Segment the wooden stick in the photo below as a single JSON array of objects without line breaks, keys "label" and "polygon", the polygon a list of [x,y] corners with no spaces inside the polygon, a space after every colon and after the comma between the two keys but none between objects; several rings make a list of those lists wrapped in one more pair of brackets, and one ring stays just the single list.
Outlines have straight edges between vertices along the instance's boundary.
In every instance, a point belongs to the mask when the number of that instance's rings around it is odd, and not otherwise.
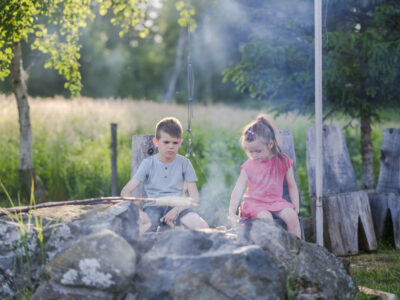
[{"label": "wooden stick", "polygon": [[193,198],[187,197],[170,196],[157,198],[151,198],[129,197],[120,197],[117,196],[113,197],[103,197],[80,200],[53,202],[44,203],[31,206],[24,206],[9,208],[0,208],[0,216],[17,213],[27,212],[31,210],[43,208],[70,205],[86,205],[101,204],[118,203],[124,201],[133,201],[138,202],[142,201],[147,202],[154,202],[160,206],[177,206],[188,207],[198,205],[194,202]]}]

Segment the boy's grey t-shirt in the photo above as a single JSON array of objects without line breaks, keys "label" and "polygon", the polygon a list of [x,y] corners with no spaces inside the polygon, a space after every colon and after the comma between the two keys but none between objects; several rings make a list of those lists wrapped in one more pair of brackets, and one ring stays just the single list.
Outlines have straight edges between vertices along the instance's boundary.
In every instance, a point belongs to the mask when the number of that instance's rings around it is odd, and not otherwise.
[{"label": "boy's grey t-shirt", "polygon": [[[148,198],[157,198],[167,196],[182,196],[183,188],[183,181],[189,182],[193,182],[197,181],[197,177],[190,161],[185,156],[177,155],[173,161],[168,163],[164,163],[159,160],[155,154],[143,160],[136,173],[133,177],[143,183]],[[153,203],[148,203],[144,206],[152,205],[156,205]]]}]

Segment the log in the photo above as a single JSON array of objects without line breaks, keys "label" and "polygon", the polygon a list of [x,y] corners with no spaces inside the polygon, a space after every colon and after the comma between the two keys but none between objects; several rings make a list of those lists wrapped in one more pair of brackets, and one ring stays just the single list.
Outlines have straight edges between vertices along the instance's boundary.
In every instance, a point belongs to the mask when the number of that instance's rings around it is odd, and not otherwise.
[{"label": "log", "polygon": [[382,139],[380,163],[380,170],[377,188],[375,193],[370,193],[369,196],[374,226],[378,241],[382,240],[384,233],[390,228],[385,228],[390,218],[393,226],[393,236],[396,248],[400,250],[400,129],[391,129],[384,129],[382,133]]},{"label": "log", "polygon": [[115,123],[111,123],[111,141],[110,145],[111,155],[111,195],[116,197],[119,193],[118,192],[118,181],[117,160],[117,124]]},{"label": "log", "polygon": [[[293,160],[293,171],[297,186],[299,187],[297,177],[296,159],[293,134],[290,130],[279,130],[280,140],[281,149],[283,153]],[[291,202],[287,184],[285,179],[283,189],[283,198],[288,201]],[[299,220],[301,229],[301,235],[303,239],[305,238],[303,222],[301,216],[299,216]],[[286,224],[280,219],[275,221],[277,221],[282,227],[286,228]],[[301,194],[299,189],[299,203],[301,206]]]},{"label": "log", "polygon": [[382,140],[380,162],[380,170],[377,188],[375,192],[382,193],[393,193],[400,194],[400,129],[395,129],[391,128],[389,129],[384,129],[382,133]]},{"label": "log", "polygon": [[[297,174],[296,161],[296,157],[295,152],[293,135],[291,131],[289,130],[279,130],[279,133],[281,141],[281,149],[283,153],[293,160],[293,170],[296,182],[298,186]],[[290,198],[287,185],[286,180],[284,181],[283,194],[283,198],[286,200],[290,202]]]},{"label": "log", "polygon": [[[359,248],[371,251],[376,249],[377,244],[367,191],[358,191],[358,186],[353,168],[348,151],[345,139],[339,126],[324,126],[322,134],[323,154],[323,186],[322,193],[324,237],[325,246],[336,255],[349,255],[358,254]],[[308,127],[307,132],[306,144],[309,191],[311,202],[311,208],[313,217],[314,233],[315,231],[315,199],[316,195],[315,188],[315,163],[316,159],[315,148],[315,127]]]},{"label": "log", "polygon": [[369,198],[371,209],[372,216],[376,235],[378,241],[381,241],[384,235],[385,231],[390,229],[386,227],[388,219],[391,218],[393,229],[393,236],[395,244],[396,249],[400,249],[400,194],[388,193],[370,193]]},{"label": "log", "polygon": [[[370,206],[368,200],[368,195],[366,191],[356,191],[323,197],[324,231],[324,246],[336,255],[341,256],[353,255],[358,253],[360,249],[371,251],[377,249],[377,244],[371,212]],[[312,208],[313,217],[315,214],[315,196],[312,199]]]},{"label": "log", "polygon": [[77,200],[54,202],[50,202],[34,205],[28,206],[24,206],[8,208],[0,208],[0,216],[18,213],[28,212],[32,210],[51,207],[73,205],[88,205],[107,204],[111,204],[118,203],[123,201],[146,202],[153,202],[160,206],[165,206],[186,207],[197,206],[197,204],[192,197],[170,196],[155,198],[131,197],[117,197],[105,197],[93,198],[81,200]]},{"label": "log", "polygon": [[[158,151],[153,142],[154,135],[134,135],[132,138],[131,166],[131,178],[134,176],[142,160],[148,157],[157,153]],[[132,194],[133,197],[147,197],[146,193],[145,193],[143,184],[141,182]]]},{"label": "log", "polygon": [[[323,126],[322,138],[323,150],[323,189],[322,194],[323,196],[334,195],[340,193],[357,191],[359,190],[354,170],[350,158],[344,137],[340,127],[331,125],[333,126]],[[316,159],[315,138],[315,127],[311,126],[307,128],[306,145],[306,159],[308,176],[309,190],[310,197],[315,197],[316,192],[315,183],[315,163]]]}]

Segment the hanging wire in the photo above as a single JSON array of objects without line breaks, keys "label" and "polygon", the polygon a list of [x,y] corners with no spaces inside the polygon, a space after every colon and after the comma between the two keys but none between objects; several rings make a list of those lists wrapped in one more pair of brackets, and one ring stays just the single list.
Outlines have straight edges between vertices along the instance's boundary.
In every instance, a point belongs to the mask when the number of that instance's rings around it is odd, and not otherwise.
[{"label": "hanging wire", "polygon": [[195,161],[200,170],[206,179],[205,173],[200,164],[192,148],[193,134],[191,130],[191,124],[193,116],[194,96],[194,74],[192,66],[191,55],[191,36],[190,29],[191,19],[189,14],[187,29],[188,48],[187,65],[187,82],[188,102],[187,121],[188,119],[187,138],[188,143],[187,150],[185,156],[188,158],[192,157]]}]

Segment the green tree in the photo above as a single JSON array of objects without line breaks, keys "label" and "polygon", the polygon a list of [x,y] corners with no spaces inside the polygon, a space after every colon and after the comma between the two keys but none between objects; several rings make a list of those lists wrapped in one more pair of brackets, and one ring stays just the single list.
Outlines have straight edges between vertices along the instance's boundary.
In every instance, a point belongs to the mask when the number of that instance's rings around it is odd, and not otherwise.
[{"label": "green tree", "polygon": [[[326,30],[324,40],[324,69],[323,80],[325,118],[336,112],[360,120],[363,188],[370,189],[374,188],[373,154],[372,149],[371,124],[379,120],[380,112],[384,109],[400,109],[399,71],[400,67],[400,2],[387,0],[367,0],[363,1],[347,0],[332,0],[330,4],[326,22]],[[312,112],[314,100],[313,55],[313,18],[312,1],[276,1],[270,0],[261,5],[247,6],[259,27],[264,26],[271,34],[252,33],[244,48],[240,62],[225,72],[225,80],[232,80],[240,90],[250,92],[253,97],[269,101],[279,113],[293,110],[303,113]],[[283,5],[290,8],[284,10]],[[292,13],[297,9],[297,14]]]},{"label": "green tree", "polygon": [[25,199],[29,194],[32,179],[35,179],[37,199],[42,199],[44,195],[44,188],[40,183],[40,179],[35,173],[33,165],[32,140],[32,133],[27,92],[21,52],[21,42],[30,38],[34,40],[31,47],[49,55],[45,64],[45,68],[53,68],[66,79],[64,87],[74,96],[78,95],[82,87],[81,82],[81,75],[79,71],[80,46],[79,39],[80,30],[86,26],[94,17],[93,9],[99,9],[100,15],[112,14],[111,23],[120,27],[120,36],[126,34],[131,30],[139,30],[142,37],[146,36],[148,29],[142,25],[146,15],[147,1],[126,1],[97,0],[96,4],[89,0],[51,0],[47,1],[35,0],[12,0],[0,2],[0,79],[2,80],[11,74],[12,80],[12,89],[17,101],[20,129],[20,155],[19,168],[22,193]]}]

